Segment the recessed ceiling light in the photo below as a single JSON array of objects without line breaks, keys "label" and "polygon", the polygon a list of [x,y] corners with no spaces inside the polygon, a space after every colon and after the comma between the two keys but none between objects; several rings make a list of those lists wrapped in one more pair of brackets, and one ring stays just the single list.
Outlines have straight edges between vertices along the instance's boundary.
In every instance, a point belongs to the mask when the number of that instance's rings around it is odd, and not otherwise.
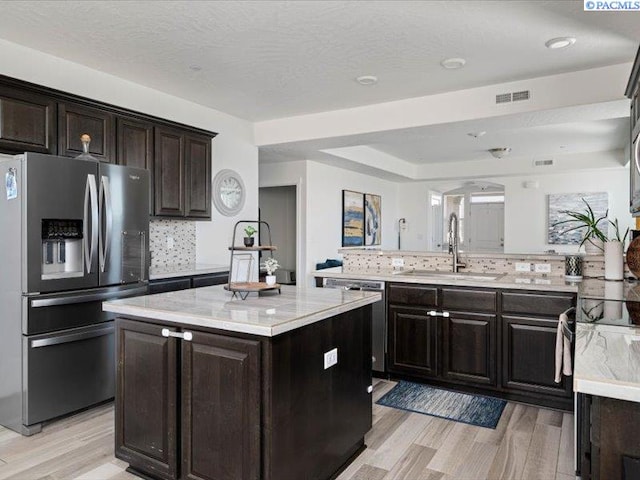
[{"label": "recessed ceiling light", "polygon": [[457,69],[461,68],[466,64],[466,60],[462,58],[448,58],[441,61],[441,66],[445,68],[446,69]]},{"label": "recessed ceiling light", "polygon": [[493,148],[488,150],[490,154],[494,157],[499,159],[502,158],[507,155],[511,152],[511,148],[509,147],[500,147],[498,148]]},{"label": "recessed ceiling light", "polygon": [[467,135],[474,138],[478,138],[485,135],[488,132],[484,131],[479,131],[477,132],[471,132],[467,133]]},{"label": "recessed ceiling light", "polygon": [[364,75],[356,78],[356,81],[360,84],[366,86],[373,85],[377,83],[379,79],[375,76],[371,75]]},{"label": "recessed ceiling light", "polygon": [[576,42],[576,37],[558,37],[549,40],[545,42],[545,46],[550,49],[559,49],[568,47],[572,45]]}]

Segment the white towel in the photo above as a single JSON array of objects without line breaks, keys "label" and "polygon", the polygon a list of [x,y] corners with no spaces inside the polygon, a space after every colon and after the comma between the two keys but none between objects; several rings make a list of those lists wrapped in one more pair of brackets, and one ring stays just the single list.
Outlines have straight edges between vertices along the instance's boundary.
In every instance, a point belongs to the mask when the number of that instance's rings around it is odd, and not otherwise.
[{"label": "white towel", "polygon": [[569,327],[567,314],[563,313],[559,316],[556,341],[555,362],[555,382],[559,384],[562,380],[562,375],[568,376],[572,375],[571,344],[569,338],[565,337],[563,333],[563,327],[568,328]]}]

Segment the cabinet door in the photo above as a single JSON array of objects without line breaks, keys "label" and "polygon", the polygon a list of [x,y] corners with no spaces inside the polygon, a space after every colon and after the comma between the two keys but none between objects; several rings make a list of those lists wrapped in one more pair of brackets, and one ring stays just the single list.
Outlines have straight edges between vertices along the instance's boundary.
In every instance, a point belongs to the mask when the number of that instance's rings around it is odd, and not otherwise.
[{"label": "cabinet door", "polygon": [[505,388],[518,391],[527,391],[564,397],[572,397],[572,378],[563,377],[561,384],[554,383],[555,371],[555,352],[557,325],[557,320],[531,317],[520,317],[503,315],[503,331],[502,335],[503,349],[503,356],[502,383]]},{"label": "cabinet door", "polygon": [[117,120],[117,163],[121,165],[146,169],[152,169],[153,153],[153,126],[149,123],[131,118],[119,117]]},{"label": "cabinet door", "polygon": [[211,138],[206,136],[201,136],[189,134],[185,136],[185,168],[186,216],[190,217],[207,218],[211,218]]},{"label": "cabinet door", "polygon": [[450,318],[442,318],[443,332],[443,348],[442,353],[443,377],[447,379],[467,383],[496,386],[496,378],[497,332],[495,315],[450,312]]},{"label": "cabinet door", "polygon": [[161,326],[126,320],[118,318],[116,322],[117,330],[116,343],[118,379],[116,387],[115,438],[115,452],[117,457],[129,463],[131,467],[157,478],[174,479],[177,475],[177,367],[176,338],[164,338],[161,334]]},{"label": "cabinet door", "polygon": [[184,216],[185,212],[184,197],[184,135],[180,130],[163,127],[155,127],[155,148],[154,155],[155,215],[164,216]]},{"label": "cabinet door", "polygon": [[261,470],[260,453],[260,346],[259,342],[193,331],[193,340],[182,342],[182,479],[238,480],[259,479]]},{"label": "cabinet door", "polygon": [[28,151],[49,154],[53,154],[57,152],[55,135],[56,127],[55,115],[56,107],[55,101],[45,96],[5,86],[0,86],[0,151],[10,153],[16,153]]},{"label": "cabinet door", "polygon": [[389,368],[391,372],[406,373],[426,377],[434,377],[438,375],[438,355],[437,348],[438,340],[437,317],[427,315],[427,309],[420,309],[405,307],[390,306],[388,311],[389,317],[388,321],[389,331]]},{"label": "cabinet door", "polygon": [[82,134],[89,134],[91,138],[89,153],[98,160],[106,162],[115,162],[115,154],[114,116],[110,112],[72,103],[58,103],[58,154],[64,156],[75,157],[83,152],[81,138]]}]

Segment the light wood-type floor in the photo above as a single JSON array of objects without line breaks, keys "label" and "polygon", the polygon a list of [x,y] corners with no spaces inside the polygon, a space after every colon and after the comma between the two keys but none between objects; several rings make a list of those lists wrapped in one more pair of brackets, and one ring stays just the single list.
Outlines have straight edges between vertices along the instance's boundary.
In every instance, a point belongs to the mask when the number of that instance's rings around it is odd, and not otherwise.
[{"label": "light wood-type floor", "polygon": [[[478,480],[484,479],[537,480],[573,480],[573,415],[514,403],[508,403],[496,429],[488,429],[398,410],[373,404],[373,427],[366,437],[367,449],[340,475],[339,480]],[[134,480],[138,478],[124,471],[126,464],[113,457],[113,404],[108,404],[53,423],[32,437],[23,437],[0,426],[0,479],[33,480]],[[393,387],[394,382],[375,380],[374,401]]]}]

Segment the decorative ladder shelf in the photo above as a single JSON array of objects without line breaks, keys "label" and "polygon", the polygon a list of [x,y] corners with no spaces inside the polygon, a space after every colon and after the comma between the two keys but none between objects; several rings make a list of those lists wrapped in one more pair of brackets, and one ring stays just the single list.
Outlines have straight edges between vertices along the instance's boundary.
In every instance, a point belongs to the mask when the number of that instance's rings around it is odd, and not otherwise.
[{"label": "decorative ladder shelf", "polygon": [[[230,252],[230,265],[228,283],[223,287],[227,290],[233,292],[232,298],[237,295],[244,301],[251,292],[262,292],[276,290],[281,294],[281,285],[277,283],[270,285],[265,282],[252,282],[248,281],[242,282],[232,282],[234,270],[234,258],[235,252],[269,252],[270,256],[273,257],[273,251],[277,250],[277,247],[272,245],[270,225],[267,222],[258,220],[241,220],[235,223],[231,245],[229,248]],[[236,246],[236,236],[238,227],[242,224],[255,224],[258,223],[258,235],[260,235],[260,225],[265,225],[269,241],[267,245],[257,245],[249,247],[245,246]]]}]

